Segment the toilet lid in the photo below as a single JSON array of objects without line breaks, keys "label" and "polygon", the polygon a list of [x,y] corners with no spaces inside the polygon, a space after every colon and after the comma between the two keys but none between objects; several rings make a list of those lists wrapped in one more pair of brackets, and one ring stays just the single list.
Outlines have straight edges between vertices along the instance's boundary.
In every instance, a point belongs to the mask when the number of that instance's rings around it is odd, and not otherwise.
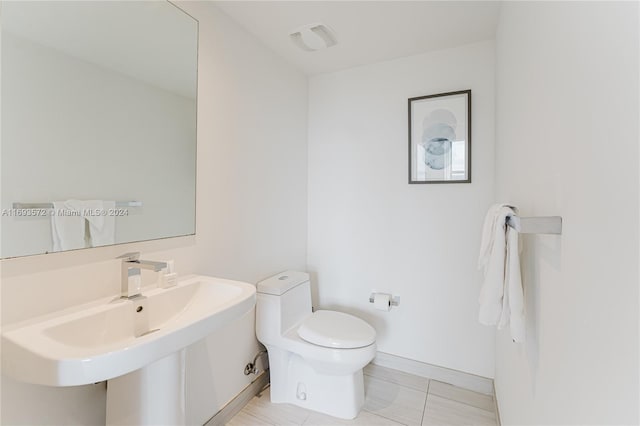
[{"label": "toilet lid", "polygon": [[376,336],[376,332],[370,325],[361,319],[345,313],[330,311],[320,310],[315,312],[302,322],[298,330],[299,337],[308,342],[320,346],[334,348],[344,348],[342,349],[364,347],[374,343]]}]

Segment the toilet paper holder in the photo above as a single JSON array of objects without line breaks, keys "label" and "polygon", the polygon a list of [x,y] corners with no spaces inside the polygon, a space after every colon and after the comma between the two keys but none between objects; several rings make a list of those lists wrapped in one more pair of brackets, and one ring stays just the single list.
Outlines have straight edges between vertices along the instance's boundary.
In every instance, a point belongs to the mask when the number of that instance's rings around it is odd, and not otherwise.
[{"label": "toilet paper holder", "polygon": [[383,293],[375,292],[370,294],[369,299],[369,303],[374,303],[375,295],[378,294],[384,294],[389,296],[390,302],[390,306],[398,306],[400,302],[400,297],[398,296],[394,296],[388,293]]}]

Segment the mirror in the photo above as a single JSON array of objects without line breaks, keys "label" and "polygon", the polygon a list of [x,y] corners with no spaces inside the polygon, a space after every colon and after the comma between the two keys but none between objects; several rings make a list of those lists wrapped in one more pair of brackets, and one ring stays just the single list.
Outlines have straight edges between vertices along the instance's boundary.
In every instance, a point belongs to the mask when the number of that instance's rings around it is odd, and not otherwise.
[{"label": "mirror", "polygon": [[176,6],[166,1],[54,1],[2,1],[1,66],[1,186],[2,226],[0,255],[4,258],[195,234],[197,48],[198,22]]}]

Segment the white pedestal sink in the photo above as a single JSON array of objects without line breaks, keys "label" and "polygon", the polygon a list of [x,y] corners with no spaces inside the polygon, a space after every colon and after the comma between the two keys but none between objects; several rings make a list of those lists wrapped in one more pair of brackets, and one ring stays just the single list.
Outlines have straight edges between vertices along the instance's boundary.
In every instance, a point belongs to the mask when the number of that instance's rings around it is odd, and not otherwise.
[{"label": "white pedestal sink", "polygon": [[130,300],[125,299],[103,300],[13,325],[2,330],[2,369],[4,373],[24,382],[53,386],[71,386],[88,384],[107,380],[107,424],[184,424],[184,360],[183,349],[250,311],[255,306],[255,286],[247,283],[202,276],[189,276],[179,280],[177,286],[166,289],[152,289],[143,293],[143,297]]}]

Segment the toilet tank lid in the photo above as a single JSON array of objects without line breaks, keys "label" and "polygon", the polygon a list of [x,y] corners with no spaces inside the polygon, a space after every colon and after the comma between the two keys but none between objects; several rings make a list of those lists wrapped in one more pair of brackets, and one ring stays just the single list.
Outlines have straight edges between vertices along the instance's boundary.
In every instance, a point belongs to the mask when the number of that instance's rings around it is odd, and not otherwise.
[{"label": "toilet tank lid", "polygon": [[293,288],[305,282],[309,281],[309,275],[305,272],[287,270],[257,283],[257,292],[259,293],[275,295],[281,295]]}]

